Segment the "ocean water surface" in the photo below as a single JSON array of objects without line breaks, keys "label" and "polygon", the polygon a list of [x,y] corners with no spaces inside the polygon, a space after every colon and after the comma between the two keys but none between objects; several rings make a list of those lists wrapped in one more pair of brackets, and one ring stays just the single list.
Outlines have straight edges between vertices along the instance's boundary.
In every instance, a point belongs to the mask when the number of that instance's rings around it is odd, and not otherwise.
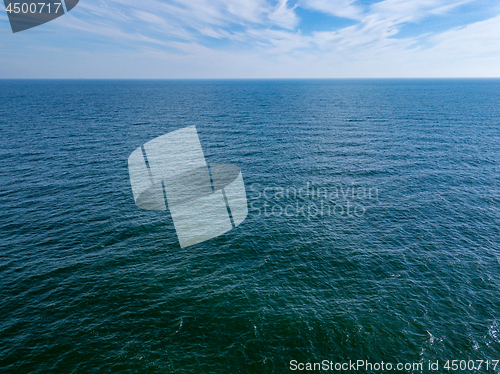
[{"label": "ocean water surface", "polygon": [[[500,358],[500,80],[108,81],[76,81],[0,81],[0,211],[0,371],[8,373],[261,373],[328,372],[316,370],[291,370],[299,363],[366,361],[373,363],[420,363],[424,366],[395,372],[429,372],[500,373]],[[249,215],[241,225],[226,234],[194,246],[180,248],[170,213],[141,210],[134,204],[126,161],[133,150],[155,137],[195,124],[208,163],[227,162],[240,166],[248,195]],[[446,370],[446,360],[489,360],[480,369]],[[438,370],[428,371],[428,361],[439,364]]]}]

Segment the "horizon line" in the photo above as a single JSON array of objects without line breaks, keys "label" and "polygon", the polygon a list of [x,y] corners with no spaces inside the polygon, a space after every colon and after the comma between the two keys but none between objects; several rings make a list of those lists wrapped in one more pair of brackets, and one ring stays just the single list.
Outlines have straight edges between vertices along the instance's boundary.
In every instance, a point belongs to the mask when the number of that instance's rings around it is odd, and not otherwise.
[{"label": "horizon line", "polygon": [[121,81],[127,80],[128,81],[154,81],[152,80],[161,81],[230,81],[240,81],[244,80],[249,81],[266,81],[279,80],[283,81],[290,80],[481,80],[500,79],[500,76],[492,77],[476,77],[472,76],[470,77],[328,77],[314,78],[294,77],[284,78],[280,77],[274,78],[0,78],[0,81],[27,81],[31,80],[44,81],[57,81],[69,80],[76,81],[80,80]]}]

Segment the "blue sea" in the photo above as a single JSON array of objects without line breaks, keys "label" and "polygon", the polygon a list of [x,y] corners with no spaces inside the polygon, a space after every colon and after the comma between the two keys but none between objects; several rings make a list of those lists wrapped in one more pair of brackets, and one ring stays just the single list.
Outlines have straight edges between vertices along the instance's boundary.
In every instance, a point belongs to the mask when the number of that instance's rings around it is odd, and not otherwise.
[{"label": "blue sea", "polygon": [[[290,373],[295,372],[500,373],[500,344],[500,80],[421,80],[416,80],[68,81],[0,80],[0,371],[7,373]],[[165,133],[195,125],[208,163],[233,163],[240,167],[245,185],[249,211],[245,222],[220,237],[181,249],[169,211],[145,211],[135,206],[126,160],[136,148]]]}]

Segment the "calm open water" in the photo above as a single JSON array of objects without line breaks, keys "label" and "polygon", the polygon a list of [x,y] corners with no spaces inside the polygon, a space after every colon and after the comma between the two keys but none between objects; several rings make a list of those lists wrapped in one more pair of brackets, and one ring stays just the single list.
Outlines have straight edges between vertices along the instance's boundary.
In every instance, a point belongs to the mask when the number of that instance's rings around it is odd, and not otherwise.
[{"label": "calm open water", "polygon": [[[292,373],[290,361],[305,362],[363,360],[395,363],[422,362],[425,373],[429,362],[439,360],[439,372],[453,372],[442,368],[446,360],[500,360],[500,80],[309,80],[303,81],[0,81],[0,371],[10,373]],[[181,250],[169,212],[142,211],[134,205],[126,161],[133,150],[157,136],[195,124],[208,162],[232,162],[241,168],[248,193],[249,215],[240,226],[220,237]],[[459,371],[473,373],[500,372],[500,364],[495,368]]]}]

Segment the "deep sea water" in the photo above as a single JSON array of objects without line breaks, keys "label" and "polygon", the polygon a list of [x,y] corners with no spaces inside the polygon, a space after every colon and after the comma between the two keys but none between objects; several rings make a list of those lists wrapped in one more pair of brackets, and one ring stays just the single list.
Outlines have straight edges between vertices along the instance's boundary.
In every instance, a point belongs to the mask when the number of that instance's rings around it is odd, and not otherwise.
[{"label": "deep sea water", "polygon": [[[0,81],[0,210],[0,370],[11,373],[289,373],[291,360],[305,362],[362,360],[397,363],[439,361],[441,373],[446,360],[500,360],[500,80],[309,80],[301,81]],[[231,162],[241,167],[251,208],[247,219],[236,229],[204,243],[180,249],[169,212],[142,211],[134,205],[126,162],[131,151],[157,136],[195,124],[208,162]],[[500,372],[484,368],[460,372]],[[321,204],[328,205],[335,213],[321,211]]]}]

